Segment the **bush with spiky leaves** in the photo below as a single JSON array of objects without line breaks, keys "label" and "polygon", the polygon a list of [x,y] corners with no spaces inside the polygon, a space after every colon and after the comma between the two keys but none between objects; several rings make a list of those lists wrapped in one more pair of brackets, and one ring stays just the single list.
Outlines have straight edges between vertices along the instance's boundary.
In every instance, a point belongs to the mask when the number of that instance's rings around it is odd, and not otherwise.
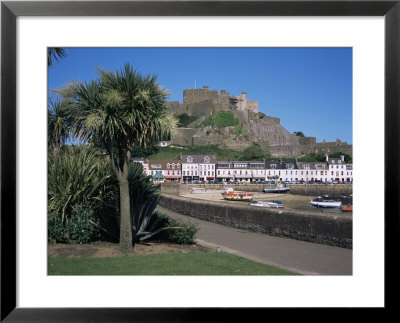
[{"label": "bush with spiky leaves", "polygon": [[86,145],[80,146],[65,146],[61,151],[55,151],[49,150],[48,161],[48,210],[49,214],[54,213],[61,217],[62,222],[72,214],[72,209],[74,205],[84,205],[95,211],[99,208],[107,201],[113,200],[117,197],[118,191],[115,178],[110,169],[108,158],[100,155],[99,151]]}]

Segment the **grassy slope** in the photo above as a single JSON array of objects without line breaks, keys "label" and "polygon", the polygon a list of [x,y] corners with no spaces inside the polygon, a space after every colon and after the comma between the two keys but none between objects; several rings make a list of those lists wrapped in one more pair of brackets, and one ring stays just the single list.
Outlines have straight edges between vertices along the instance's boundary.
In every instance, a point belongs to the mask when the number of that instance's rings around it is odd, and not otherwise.
[{"label": "grassy slope", "polygon": [[194,252],[192,253],[178,253],[125,257],[103,258],[49,258],[48,263],[48,274],[51,275],[295,275],[294,273],[252,261],[247,259],[222,252],[220,253],[206,253]]}]

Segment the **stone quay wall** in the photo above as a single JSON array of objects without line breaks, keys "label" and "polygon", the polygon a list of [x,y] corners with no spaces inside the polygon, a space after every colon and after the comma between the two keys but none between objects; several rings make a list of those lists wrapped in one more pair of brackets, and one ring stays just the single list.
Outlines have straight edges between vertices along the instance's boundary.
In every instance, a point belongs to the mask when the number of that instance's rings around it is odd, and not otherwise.
[{"label": "stone quay wall", "polygon": [[352,219],[327,215],[311,214],[303,211],[274,209],[268,208],[257,208],[246,205],[228,204],[213,201],[197,200],[171,195],[161,194],[159,202],[160,205],[170,210],[199,219],[216,223],[223,225],[245,230],[266,234],[273,236],[289,238],[310,242],[345,248],[352,249]]}]

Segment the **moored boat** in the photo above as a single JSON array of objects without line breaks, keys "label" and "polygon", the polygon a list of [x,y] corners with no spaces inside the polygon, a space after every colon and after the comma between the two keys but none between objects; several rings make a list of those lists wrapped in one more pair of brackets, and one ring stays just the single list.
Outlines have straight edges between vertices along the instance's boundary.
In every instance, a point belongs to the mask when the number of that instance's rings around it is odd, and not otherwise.
[{"label": "moored boat", "polygon": [[284,193],[289,191],[291,189],[288,187],[286,187],[282,185],[276,185],[275,187],[271,188],[265,188],[262,190],[266,193]]},{"label": "moored boat", "polygon": [[310,202],[310,207],[323,208],[340,208],[342,203],[343,202],[335,200],[329,199],[324,197],[324,198],[319,196]]},{"label": "moored boat", "polygon": [[341,205],[340,209],[341,209],[342,212],[352,212],[353,210],[353,209],[352,205]]},{"label": "moored boat", "polygon": [[189,191],[191,193],[208,192],[207,191],[205,188],[194,187],[192,188],[190,188]]},{"label": "moored boat", "polygon": [[275,200],[267,201],[265,202],[261,201],[257,201],[253,200],[249,205],[254,206],[264,207],[273,208],[283,208],[283,205],[281,201]]},{"label": "moored boat", "polygon": [[226,188],[224,192],[221,193],[224,199],[228,200],[243,201],[252,201],[254,194],[252,193],[236,191],[232,190],[234,189],[230,187],[228,188]]}]

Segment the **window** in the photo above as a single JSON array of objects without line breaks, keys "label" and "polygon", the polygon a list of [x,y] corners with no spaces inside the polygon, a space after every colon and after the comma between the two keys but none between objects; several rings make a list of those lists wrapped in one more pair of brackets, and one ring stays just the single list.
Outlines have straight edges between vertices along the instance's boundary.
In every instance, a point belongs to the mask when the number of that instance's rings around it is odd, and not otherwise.
[{"label": "window", "polygon": [[187,156],[187,161],[188,163],[192,163],[193,161],[193,157],[189,156],[188,158]]},{"label": "window", "polygon": [[272,164],[270,165],[271,169],[276,169],[277,165],[276,164]]},{"label": "window", "polygon": [[207,155],[204,159],[205,164],[206,163],[209,163],[210,161],[210,159]]}]

